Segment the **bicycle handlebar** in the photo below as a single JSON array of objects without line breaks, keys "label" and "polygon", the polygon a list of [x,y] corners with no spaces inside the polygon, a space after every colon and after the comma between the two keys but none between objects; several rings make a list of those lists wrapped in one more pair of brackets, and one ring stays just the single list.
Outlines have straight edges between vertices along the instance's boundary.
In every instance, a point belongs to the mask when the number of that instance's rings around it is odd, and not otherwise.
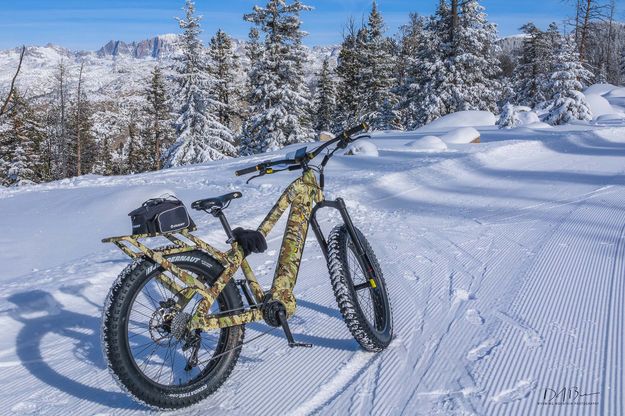
[{"label": "bicycle handlebar", "polygon": [[[325,143],[306,155],[307,160],[311,160],[318,156],[323,150],[329,146],[338,142],[341,142],[341,147],[345,147],[349,143],[352,136],[367,130],[368,127],[366,123],[362,123],[338,134],[331,140]],[[290,170],[295,170],[302,167],[302,160],[288,159],[283,159],[285,160],[267,161],[262,162],[254,166],[235,171],[235,176],[240,176],[256,172],[264,172],[267,168],[278,165],[294,165],[287,168]]]}]

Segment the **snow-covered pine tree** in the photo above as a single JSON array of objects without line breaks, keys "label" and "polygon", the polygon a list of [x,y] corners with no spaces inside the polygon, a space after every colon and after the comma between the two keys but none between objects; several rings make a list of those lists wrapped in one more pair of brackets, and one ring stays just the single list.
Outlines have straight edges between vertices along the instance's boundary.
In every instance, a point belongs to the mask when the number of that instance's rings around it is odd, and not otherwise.
[{"label": "snow-covered pine tree", "polygon": [[283,0],[270,0],[265,7],[255,6],[254,12],[245,16],[245,20],[255,24],[265,36],[263,53],[250,73],[255,78],[251,87],[255,93],[256,104],[252,103],[254,111],[244,125],[241,143],[241,153],[246,154],[260,153],[277,149],[289,144],[312,140],[313,134],[310,124],[310,112],[311,106],[310,94],[306,85],[303,72],[305,57],[302,40],[305,33],[301,31],[300,12],[312,9],[298,0],[288,4]]},{"label": "snow-covered pine tree", "polygon": [[211,64],[209,68],[210,73],[215,79],[215,83],[213,87],[212,94],[217,104],[217,113],[219,122],[233,131],[239,128],[242,112],[240,105],[241,97],[240,88],[237,82],[237,76],[240,70],[238,58],[234,53],[232,39],[223,31],[220,28],[215,35],[210,41],[209,55],[211,59]]},{"label": "snow-covered pine tree", "polygon": [[166,166],[171,167],[217,160],[236,155],[234,136],[231,130],[219,122],[216,111],[218,104],[210,96],[210,92],[216,82],[207,70],[205,50],[200,39],[201,30],[200,26],[201,16],[196,16],[194,1],[187,0],[184,7],[185,17],[178,19],[179,25],[183,32],[180,37],[182,56],[178,58],[177,73],[178,90],[176,96],[179,110],[176,122],[176,130],[177,138],[173,145],[168,149]]},{"label": "snow-covered pine tree", "polygon": [[47,139],[46,148],[49,149],[50,159],[46,161],[48,165],[47,169],[50,173],[51,179],[61,179],[69,176],[69,162],[70,146],[68,134],[70,113],[69,108],[70,93],[69,89],[70,83],[70,73],[69,68],[65,61],[61,60],[56,67],[50,79],[51,89],[51,93],[48,99],[46,115],[46,135]]},{"label": "snow-covered pine tree", "polygon": [[155,170],[161,170],[163,159],[163,155],[173,142],[174,132],[172,128],[173,121],[171,114],[171,108],[164,77],[160,66],[158,63],[152,71],[150,80],[148,86],[145,91],[145,98],[147,102],[144,111],[146,118],[146,124],[143,129],[142,135],[146,144],[152,151],[146,152],[149,162],[148,169]]},{"label": "snow-covered pine tree", "polygon": [[410,22],[406,25],[401,27],[400,42],[400,53],[397,61],[398,87],[398,94],[400,101],[398,108],[400,115],[402,127],[408,129],[416,123],[414,117],[418,110],[418,96],[420,87],[419,82],[419,63],[417,57],[419,49],[423,47],[426,19],[415,13],[410,13]]},{"label": "snow-covered pine tree", "polygon": [[453,112],[468,110],[486,110],[495,111],[500,89],[498,78],[499,63],[497,59],[496,27],[487,21],[484,9],[477,0],[467,0],[463,2],[452,2],[452,9],[445,0],[441,0],[435,15],[426,25],[425,39],[418,53],[418,64],[416,70],[421,80],[419,92],[415,98],[417,111],[413,128],[430,122],[437,118]]},{"label": "snow-covered pine tree", "polygon": [[360,74],[361,92],[359,113],[366,122],[374,129],[381,130],[399,128],[399,117],[395,109],[398,100],[393,91],[396,81],[394,73],[396,64],[393,52],[394,45],[390,39],[384,35],[385,29],[383,19],[374,0],[365,30],[366,35],[364,44],[362,49]]},{"label": "snow-covered pine tree", "polygon": [[141,133],[139,116],[133,117],[133,115],[137,115],[137,112],[133,112],[127,127],[127,137],[125,144],[124,152],[126,157],[125,159],[124,174],[131,174],[138,173],[149,170],[152,166],[152,161],[149,156],[153,150],[152,146],[147,146],[144,142],[144,137]]},{"label": "snow-covered pine tree", "polygon": [[92,172],[92,169],[96,161],[97,152],[95,139],[92,134],[92,106],[88,98],[84,88],[84,62],[80,69],[75,100],[71,104],[69,111],[69,130],[68,132],[70,139],[69,147],[68,172],[70,176],[78,176]]},{"label": "snow-covered pine tree", "polygon": [[318,75],[314,101],[314,107],[315,111],[314,120],[315,120],[314,127],[319,132],[326,131],[330,131],[334,122],[334,116],[336,109],[336,98],[335,83],[333,77],[333,72],[330,66],[329,58],[327,56],[323,62],[321,70]]},{"label": "snow-covered pine tree", "polygon": [[44,138],[43,128],[29,104],[16,89],[11,96],[8,113],[3,116],[4,120],[3,126],[0,132],[0,182],[7,186],[16,186],[35,183],[39,182],[42,178],[43,165],[40,156],[40,146]]},{"label": "snow-covered pine tree", "polygon": [[452,44],[453,54],[451,65],[453,77],[451,88],[456,102],[450,105],[453,111],[478,110],[497,111],[497,103],[500,98],[501,86],[498,80],[500,70],[498,58],[499,49],[496,43],[497,39],[496,25],[488,22],[484,9],[477,0],[465,0],[461,5],[461,12],[458,28]]},{"label": "snow-covered pine tree", "polygon": [[532,23],[528,23],[521,28],[526,36],[523,43],[522,53],[513,76],[514,80],[514,89],[516,93],[514,100],[515,104],[532,107],[545,102],[549,96],[547,89],[549,84],[548,79],[553,63],[553,55],[552,50],[558,46],[553,44],[559,32],[553,30],[553,24],[550,28],[549,35],[539,29]]},{"label": "snow-covered pine tree", "polygon": [[557,60],[555,71],[550,77],[551,81],[550,90],[553,95],[549,105],[550,109],[549,113],[545,119],[546,122],[553,125],[558,125],[565,124],[573,120],[588,121],[592,119],[592,115],[585,97],[581,91],[584,87],[583,82],[587,82],[594,77],[592,73],[585,69],[581,62],[573,39],[564,38],[556,54]]},{"label": "snow-covered pine tree", "polygon": [[359,62],[363,43],[359,41],[359,33],[363,39],[365,34],[364,30],[358,31],[353,20],[350,20],[346,28],[340,50],[338,60],[338,64],[336,69],[337,81],[337,91],[336,110],[332,131],[337,132],[350,127],[356,123],[359,117],[358,113],[362,87],[361,82],[361,75],[362,67]]},{"label": "snow-covered pine tree", "polygon": [[440,0],[436,12],[427,22],[424,33],[424,39],[417,53],[417,63],[414,73],[418,74],[417,88],[410,104],[416,111],[413,117],[414,123],[409,128],[413,129],[430,122],[453,111],[453,107],[450,106],[454,98],[449,92],[449,84],[453,77],[449,67],[450,59],[453,55],[452,45],[450,33],[452,32],[452,15],[446,0]]},{"label": "snow-covered pine tree", "polygon": [[503,107],[500,117],[497,123],[500,129],[510,129],[518,126],[520,122],[517,111],[515,106],[508,101]]}]

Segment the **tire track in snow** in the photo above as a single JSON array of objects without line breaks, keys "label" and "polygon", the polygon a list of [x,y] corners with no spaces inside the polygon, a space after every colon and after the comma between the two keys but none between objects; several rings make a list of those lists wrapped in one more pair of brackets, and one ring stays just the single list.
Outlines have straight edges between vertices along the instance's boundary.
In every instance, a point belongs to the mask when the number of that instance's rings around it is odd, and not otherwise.
[{"label": "tire track in snow", "polygon": [[[509,347],[502,350],[499,355],[514,357],[519,364],[510,366],[510,358],[497,360],[486,374],[491,374],[489,391],[495,386],[528,376],[539,383],[540,388],[555,386],[578,386],[586,391],[598,391],[601,387],[597,383],[604,367],[601,354],[594,353],[599,346],[602,350],[607,336],[602,322],[613,322],[612,316],[618,316],[619,311],[610,309],[607,298],[611,295],[610,284],[613,280],[614,250],[610,248],[621,240],[621,225],[625,220],[622,210],[616,208],[623,205],[624,191],[620,187],[617,192],[607,196],[602,209],[584,207],[584,203],[557,225],[557,230],[540,252],[529,272],[520,295],[511,308],[511,315],[521,317],[545,338],[543,347],[537,350],[529,350],[519,338],[528,337],[526,330],[520,333],[511,328],[504,328],[497,336],[508,340]],[[509,411],[518,413],[549,414],[558,413],[569,414],[571,407],[556,409],[548,406],[538,408],[533,400],[520,400],[508,406],[513,406]],[[581,406],[574,411],[580,414],[597,411],[591,406]],[[600,228],[586,219],[601,218]],[[616,390],[622,390],[622,378],[612,381],[617,384]],[[509,315],[498,315],[510,324]],[[490,405],[487,411],[494,412],[495,408]]]},{"label": "tire track in snow", "polygon": [[623,376],[625,356],[624,346],[625,322],[625,286],[624,282],[625,274],[624,260],[625,256],[625,224],[621,229],[614,256],[614,262],[609,291],[608,311],[614,312],[605,323],[605,335],[603,351],[603,372],[601,385],[602,399],[600,403],[600,414],[605,415],[614,414],[625,415],[625,408],[623,394]]}]

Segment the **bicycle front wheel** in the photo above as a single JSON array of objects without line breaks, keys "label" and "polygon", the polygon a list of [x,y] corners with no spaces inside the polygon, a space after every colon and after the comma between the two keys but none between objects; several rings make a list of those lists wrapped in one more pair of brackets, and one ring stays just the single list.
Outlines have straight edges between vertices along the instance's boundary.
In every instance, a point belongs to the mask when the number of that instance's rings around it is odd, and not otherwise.
[{"label": "bicycle front wheel", "polygon": [[334,293],[340,310],[348,328],[354,337],[365,350],[375,352],[385,349],[391,343],[393,332],[392,313],[383,274],[376,257],[370,245],[362,233],[356,228],[356,233],[365,251],[364,256],[359,256],[345,225],[334,227],[328,239],[328,265]]}]

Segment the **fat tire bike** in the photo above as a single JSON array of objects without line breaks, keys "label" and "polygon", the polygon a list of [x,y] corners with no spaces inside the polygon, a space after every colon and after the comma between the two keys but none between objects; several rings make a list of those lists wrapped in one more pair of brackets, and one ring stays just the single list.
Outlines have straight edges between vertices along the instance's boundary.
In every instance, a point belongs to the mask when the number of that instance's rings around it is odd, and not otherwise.
[{"label": "fat tire bike", "polygon": [[[178,409],[197,403],[217,390],[230,375],[239,357],[247,323],[264,321],[272,328],[283,328],[289,347],[311,347],[295,341],[287,320],[295,313],[296,300],[293,294],[309,225],[313,230],[326,260],[332,286],[340,312],[350,332],[365,351],[380,352],[390,344],[393,334],[392,314],[382,270],[368,241],[354,225],[341,198],[332,201],[324,199],[324,168],[335,152],[361,137],[366,128],[364,124],[346,131],[311,151],[303,148],[281,160],[267,161],[236,172],[237,176],[256,173],[256,177],[279,172],[301,170],[302,174],[288,186],[256,231],[266,237],[290,205],[290,210],[271,289],[265,291],[258,282],[247,260],[242,246],[236,239],[224,213],[231,201],[243,195],[239,192],[193,202],[192,208],[209,213],[220,220],[231,247],[228,252],[221,252],[192,234],[195,228],[166,233],[133,235],[107,238],[102,241],[114,244],[134,260],[118,277],[107,296],[102,319],[102,346],[109,369],[119,386],[137,401],[156,409]],[[343,223],[333,228],[326,239],[316,218],[318,209],[331,208],[339,211]],[[171,244],[154,249],[141,240],[155,237],[168,239]],[[310,163],[325,151],[324,159],[316,166]],[[238,281],[232,277],[240,268],[245,278]]]}]

